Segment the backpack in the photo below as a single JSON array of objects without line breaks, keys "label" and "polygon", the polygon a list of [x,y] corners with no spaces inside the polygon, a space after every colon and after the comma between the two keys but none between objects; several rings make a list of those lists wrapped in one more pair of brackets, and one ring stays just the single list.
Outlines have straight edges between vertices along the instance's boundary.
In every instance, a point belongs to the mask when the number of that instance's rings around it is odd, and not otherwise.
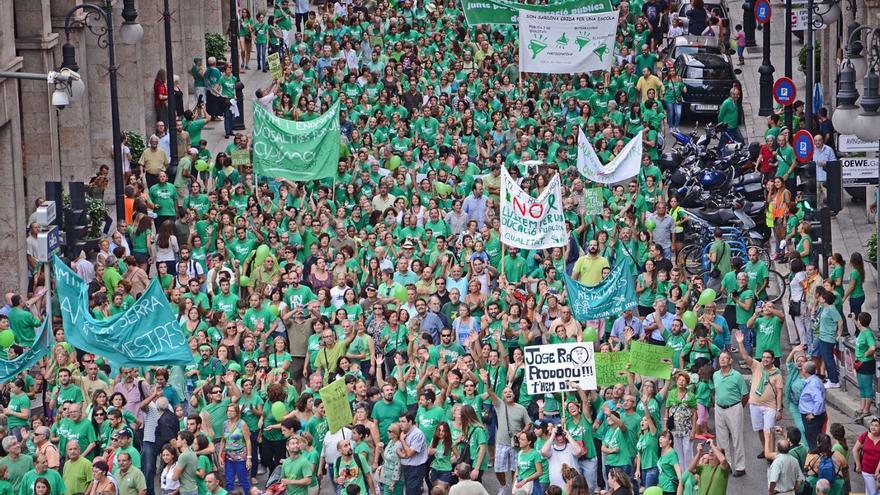
[{"label": "backpack", "polygon": [[[352,456],[360,472],[359,476],[363,479],[365,485],[367,484],[367,480],[366,476],[367,472],[365,471],[360,458],[360,454],[353,452]],[[334,464],[334,471],[333,473],[334,477],[338,475],[342,460],[341,454],[336,460]]]},{"label": "backpack", "polygon": [[820,456],[818,466],[817,473],[818,479],[825,479],[832,483],[836,480],[836,468],[833,462],[833,456],[823,457],[825,456]]}]

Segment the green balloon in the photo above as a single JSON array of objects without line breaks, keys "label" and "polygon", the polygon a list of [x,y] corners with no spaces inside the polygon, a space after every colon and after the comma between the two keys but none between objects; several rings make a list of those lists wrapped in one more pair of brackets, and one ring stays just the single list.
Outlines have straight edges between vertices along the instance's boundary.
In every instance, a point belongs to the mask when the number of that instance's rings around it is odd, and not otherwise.
[{"label": "green balloon", "polygon": [[273,316],[278,317],[279,313],[279,309],[277,305],[270,305],[269,307],[268,305],[268,310]]},{"label": "green balloon", "polygon": [[270,249],[267,245],[263,244],[257,248],[255,257],[255,261],[257,265],[262,265],[266,259],[271,253]]},{"label": "green balloon", "polygon": [[654,486],[647,488],[643,493],[643,495],[662,495],[663,493],[662,489],[658,486]]},{"label": "green balloon", "polygon": [[208,170],[209,168],[208,162],[200,159],[196,161],[195,165],[195,169],[199,172],[204,172]]},{"label": "green balloon", "polygon": [[10,330],[5,330],[0,333],[0,347],[4,348],[9,348],[14,342],[15,338],[14,333]]},{"label": "green balloon", "polygon": [[390,170],[395,170],[400,166],[401,162],[401,159],[399,155],[394,155],[388,160],[387,167]]},{"label": "green balloon", "polygon": [[691,310],[687,310],[682,316],[682,320],[686,327],[691,330],[695,328],[697,321],[697,315]]},{"label": "green balloon", "polygon": [[646,226],[647,230],[652,231],[656,228],[656,222],[652,219],[648,219],[645,223],[645,228]]},{"label": "green balloon", "polygon": [[715,289],[708,288],[701,293],[697,303],[698,306],[704,306],[712,302],[714,302],[717,296]]},{"label": "green balloon", "polygon": [[274,419],[279,422],[283,420],[284,416],[287,414],[287,410],[283,402],[279,401],[275,401],[271,406],[271,412]]},{"label": "green balloon", "polygon": [[239,279],[239,286],[242,287],[250,287],[251,283],[251,279],[247,276],[246,275],[242,275]]},{"label": "green balloon", "polygon": [[587,327],[583,332],[583,340],[586,342],[596,342],[598,339],[598,333],[596,327]]}]

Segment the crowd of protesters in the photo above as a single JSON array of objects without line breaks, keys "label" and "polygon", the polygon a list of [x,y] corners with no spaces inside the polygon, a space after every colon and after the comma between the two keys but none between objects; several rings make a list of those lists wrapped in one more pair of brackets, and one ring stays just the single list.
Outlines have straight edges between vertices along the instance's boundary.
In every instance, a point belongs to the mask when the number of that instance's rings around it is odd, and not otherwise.
[{"label": "crowd of protesters", "polygon": [[[611,71],[555,76],[519,73],[515,25],[467,26],[458,0],[432,2],[343,0],[310,6],[308,0],[278,0],[263,11],[239,10],[243,69],[269,72],[267,55],[280,54],[282,77],[257,90],[255,102],[283,119],[313,120],[341,99],[342,154],[336,177],[305,183],[260,176],[231,157],[249,149],[249,136],[232,132],[236,78],[221,60],[196,58],[192,70],[197,96],[193,110],[162,108],[168,90],[157,89],[157,109],[177,121],[171,130],[162,121],[126,177],[126,219],[91,252],[66,261],[88,282],[93,317],[102,319],[125,311],[156,278],[177,314],[196,364],[186,367],[121,368],[65,342],[62,324],[53,325],[56,344],[44,362],[4,386],[0,495],[135,495],[318,494],[486,494],[484,475],[496,478],[502,495],[725,494],[732,477],[765,475],[746,471],[746,455],[767,459],[769,493],[847,493],[853,476],[861,473],[868,494],[875,495],[880,458],[880,421],[873,416],[850,453],[842,426],[827,421],[825,393],[842,379],[832,352],[843,335],[855,335],[861,419],[872,414],[875,341],[864,303],[862,256],[833,256],[826,278],[818,271],[803,205],[789,193],[791,132],[771,118],[759,168],[768,176],[775,235],[787,245],[771,263],[788,275],[792,302],[786,307],[768,300],[768,265],[752,251],[739,260],[717,233],[707,257],[719,281],[717,302],[696,306],[706,280],[687,274],[677,254],[691,225],[657,165],[666,131],[679,125],[684,84],[662,57],[670,33],[730,37],[717,15],[693,0],[686,32],[666,0],[615,1],[619,22]],[[674,348],[674,371],[667,381],[628,373],[624,383],[563,394],[530,395],[524,376],[525,346],[594,340],[597,353],[627,350],[634,340]],[[528,251],[500,244],[498,209],[503,166],[528,194],[538,195],[556,172],[562,179],[568,246]],[[620,263],[631,264],[638,305],[604,320],[578,321],[571,315],[563,275],[594,286]],[[614,159],[629,139],[643,131],[644,157],[639,175],[618,185],[590,184],[576,168],[578,129],[584,129],[603,163]],[[36,290],[31,300],[8,294],[0,322],[17,336],[10,357],[33,344],[43,294]],[[341,378],[346,385],[353,422],[331,432],[319,389]],[[740,89],[735,86],[718,119],[738,138],[743,120]],[[222,118],[229,145],[213,157],[201,131]],[[585,189],[601,187],[602,213],[586,215]],[[785,355],[782,342],[788,316],[801,342]],[[168,132],[178,132],[178,164],[170,169]],[[744,436],[750,425],[763,451],[745,452]]]}]

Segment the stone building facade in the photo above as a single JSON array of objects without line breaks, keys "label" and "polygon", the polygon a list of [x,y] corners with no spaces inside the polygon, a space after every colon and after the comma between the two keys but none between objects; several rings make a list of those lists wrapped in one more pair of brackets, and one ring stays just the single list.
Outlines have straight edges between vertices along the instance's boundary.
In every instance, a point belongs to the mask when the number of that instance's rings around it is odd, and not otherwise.
[{"label": "stone building facade", "polygon": [[[46,181],[87,181],[103,163],[112,167],[112,142],[111,110],[108,77],[108,49],[99,46],[99,37],[80,25],[70,30],[69,41],[76,49],[76,57],[87,91],[81,100],[59,111],[51,105],[51,88],[43,81],[0,78],[0,172],[4,177],[0,187],[0,290],[24,290],[26,285],[25,235],[27,218],[33,210],[35,200],[44,195]],[[138,20],[144,30],[143,41],[137,45],[124,45],[118,39],[123,1],[115,0],[113,4],[121,129],[150,134],[155,124],[153,85],[157,71],[165,66],[165,34],[162,19],[164,0],[137,0]],[[86,0],[0,0],[0,12],[14,15],[0,15],[0,70],[43,73],[60,68],[62,46],[66,40],[64,25],[67,12]],[[174,69],[180,77],[187,107],[193,105],[190,73],[193,57],[205,55],[204,43],[205,33],[224,33],[228,24],[229,0],[168,0],[172,27],[171,37]],[[108,0],[90,0],[101,7]],[[112,190],[106,196],[112,201]]]}]

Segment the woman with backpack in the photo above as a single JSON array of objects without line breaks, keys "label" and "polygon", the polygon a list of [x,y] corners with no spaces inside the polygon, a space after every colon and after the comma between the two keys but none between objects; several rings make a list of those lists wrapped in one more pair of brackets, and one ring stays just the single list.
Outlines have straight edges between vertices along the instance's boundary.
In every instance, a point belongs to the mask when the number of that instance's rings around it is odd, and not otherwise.
[{"label": "woman with backpack", "polygon": [[485,428],[479,419],[474,407],[470,405],[463,405],[460,410],[461,434],[457,442],[457,454],[453,459],[455,465],[465,462],[474,466],[470,478],[481,483],[483,474],[488,466],[488,436]]},{"label": "woman with backpack", "polygon": [[816,446],[807,456],[805,463],[805,471],[807,475],[807,482],[814,487],[819,479],[826,479],[831,485],[831,489],[828,495],[842,495],[844,486],[844,473],[847,468],[847,462],[845,457],[841,454],[832,450],[832,444],[831,437],[823,432],[817,435]]}]

